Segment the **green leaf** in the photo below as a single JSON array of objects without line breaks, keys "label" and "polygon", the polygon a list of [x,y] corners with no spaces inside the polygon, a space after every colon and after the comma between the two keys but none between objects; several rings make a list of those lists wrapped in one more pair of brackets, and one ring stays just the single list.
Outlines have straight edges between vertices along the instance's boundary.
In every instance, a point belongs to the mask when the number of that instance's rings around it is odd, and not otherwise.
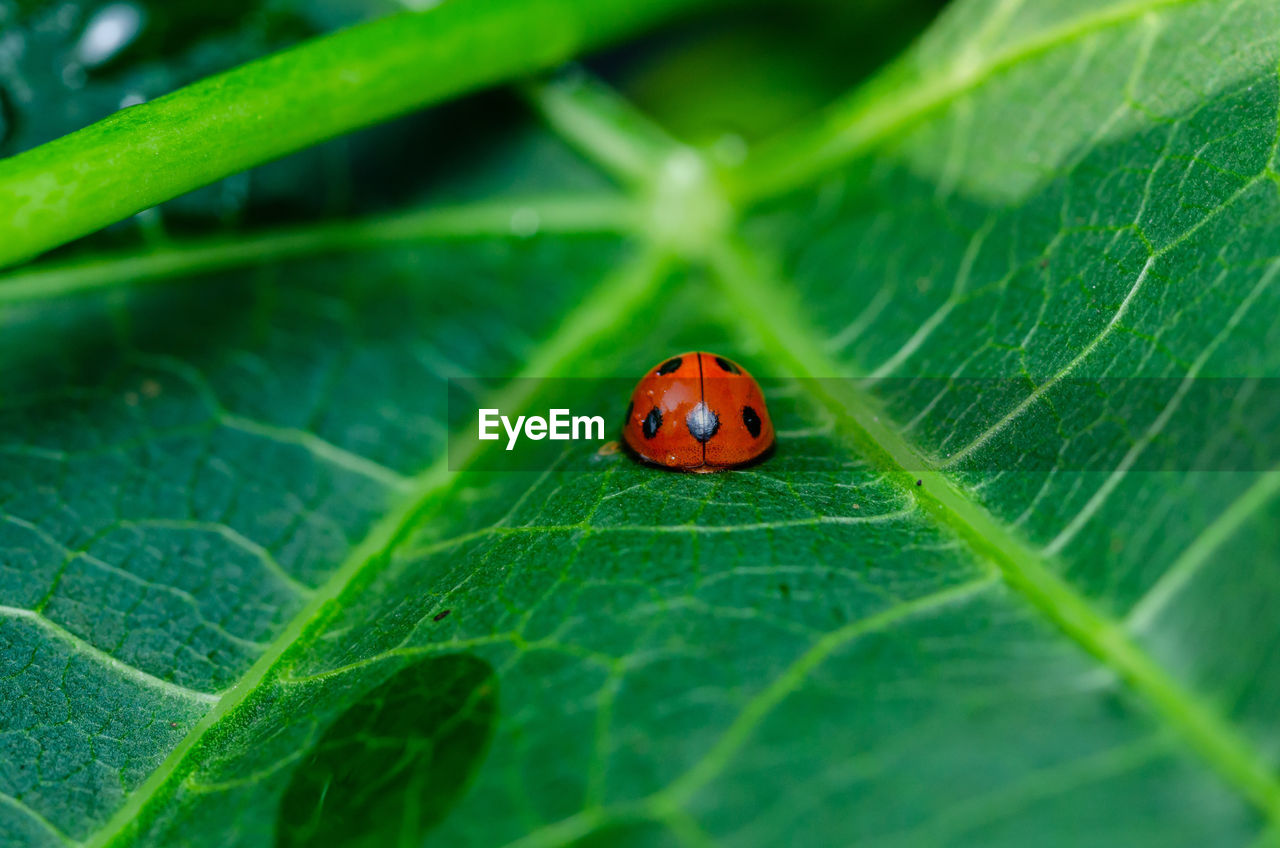
[{"label": "green leaf", "polygon": [[[1276,561],[1280,469],[1228,463],[1257,436],[1239,415],[1207,432],[1190,393],[1200,378],[1230,378],[1255,393],[1277,372],[1279,13],[1264,0],[1143,3],[960,2],[896,66],[828,111],[720,172],[596,84],[573,76],[531,91],[543,119],[626,189],[497,199],[386,218],[34,267],[0,285],[6,364],[0,446],[0,845],[295,845],[322,838],[346,844],[1256,845],[1280,834]],[[541,408],[537,377],[631,377],[673,350],[722,350],[766,377],[779,451],[759,467],[717,475],[669,475],[581,443],[541,473],[509,469],[475,443],[450,470],[444,379],[509,378],[488,402],[526,414]],[[1149,454],[1197,438],[1197,465],[1151,463]],[[1137,379],[1154,388],[1136,404],[1121,396]],[[1032,448],[1057,446],[1048,468]]]}]

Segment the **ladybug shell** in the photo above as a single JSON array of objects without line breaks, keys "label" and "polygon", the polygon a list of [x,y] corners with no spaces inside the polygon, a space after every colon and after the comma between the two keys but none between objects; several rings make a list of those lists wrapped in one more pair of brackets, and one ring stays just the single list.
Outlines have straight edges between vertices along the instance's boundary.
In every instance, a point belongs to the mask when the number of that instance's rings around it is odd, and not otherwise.
[{"label": "ladybug shell", "polygon": [[623,431],[626,444],[642,458],[657,465],[707,473],[746,464],[760,457],[774,443],[774,430],[760,387],[754,378],[737,363],[708,352],[690,352],[671,357],[648,371],[633,391]]}]

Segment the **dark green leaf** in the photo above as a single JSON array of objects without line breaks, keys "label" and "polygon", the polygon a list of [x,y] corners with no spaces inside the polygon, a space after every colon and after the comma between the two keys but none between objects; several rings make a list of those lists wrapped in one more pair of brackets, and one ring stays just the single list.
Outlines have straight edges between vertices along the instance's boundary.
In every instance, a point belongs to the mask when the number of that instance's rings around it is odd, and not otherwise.
[{"label": "dark green leaf", "polygon": [[[722,174],[593,84],[571,76],[533,92],[543,117],[628,189],[486,201],[347,228],[303,230],[29,270],[0,290],[9,367],[0,433],[1,574],[0,845],[247,845],[378,842],[502,845],[1273,845],[1280,817],[1277,765],[1277,468],[1240,465],[1238,447],[1256,439],[1243,415],[1207,428],[1187,400],[1197,379],[1231,378],[1251,393],[1277,373],[1279,14],[1268,2],[970,2],[958,4],[888,73]],[[759,467],[718,475],[671,475],[582,443],[544,472],[514,471],[468,447],[469,471],[448,467],[444,378],[506,379],[493,401],[524,413],[540,408],[536,377],[633,377],[670,354],[713,349],[768,377],[779,449]],[[1150,464],[1147,453],[1201,435],[1197,456]],[[1137,377],[1154,387],[1148,403],[1117,396]],[[1054,465],[1027,451],[1048,442],[1062,451]]]}]

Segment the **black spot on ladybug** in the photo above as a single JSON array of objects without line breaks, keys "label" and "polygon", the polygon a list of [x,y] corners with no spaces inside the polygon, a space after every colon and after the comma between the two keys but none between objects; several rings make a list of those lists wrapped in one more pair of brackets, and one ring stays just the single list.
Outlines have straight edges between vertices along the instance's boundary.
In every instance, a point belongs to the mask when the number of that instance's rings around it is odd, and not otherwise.
[{"label": "black spot on ladybug", "polygon": [[655,372],[659,375],[666,375],[674,372],[679,369],[682,363],[682,357],[675,357],[663,363]]},{"label": "black spot on ladybug", "polygon": [[648,414],[645,418],[642,425],[642,431],[645,438],[650,439],[654,438],[657,434],[663,423],[663,419],[660,410],[655,406]]},{"label": "black spot on ladybug", "polygon": [[745,406],[742,411],[742,419],[745,426],[752,437],[756,438],[760,436],[762,422],[755,410],[749,406]]},{"label": "black spot on ladybug", "polygon": [[447,609],[432,617],[434,622],[438,622],[442,620],[450,614],[451,610]]},{"label": "black spot on ladybug", "polygon": [[718,366],[725,372],[733,374],[741,374],[741,369],[734,363],[722,357],[716,356],[714,359]]},{"label": "black spot on ladybug", "polygon": [[686,423],[691,434],[700,442],[704,443],[710,440],[716,433],[720,425],[718,416],[703,402],[699,402],[689,413],[686,418]]}]

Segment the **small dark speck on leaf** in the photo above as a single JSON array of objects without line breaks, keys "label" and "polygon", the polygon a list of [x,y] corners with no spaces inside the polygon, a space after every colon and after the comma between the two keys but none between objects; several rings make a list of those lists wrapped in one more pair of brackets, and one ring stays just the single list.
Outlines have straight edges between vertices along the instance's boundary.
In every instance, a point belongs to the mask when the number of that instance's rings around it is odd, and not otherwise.
[{"label": "small dark speck on leaf", "polygon": [[446,609],[433,617],[433,621],[438,622],[445,618],[450,614],[451,610]]},{"label": "small dark speck on leaf", "polygon": [[922,486],[923,482],[922,479],[917,479],[915,484],[917,485],[915,486]]},{"label": "small dark speck on leaf", "polygon": [[782,596],[789,599],[790,593],[789,586],[785,583],[781,583],[779,586],[779,591]]}]

